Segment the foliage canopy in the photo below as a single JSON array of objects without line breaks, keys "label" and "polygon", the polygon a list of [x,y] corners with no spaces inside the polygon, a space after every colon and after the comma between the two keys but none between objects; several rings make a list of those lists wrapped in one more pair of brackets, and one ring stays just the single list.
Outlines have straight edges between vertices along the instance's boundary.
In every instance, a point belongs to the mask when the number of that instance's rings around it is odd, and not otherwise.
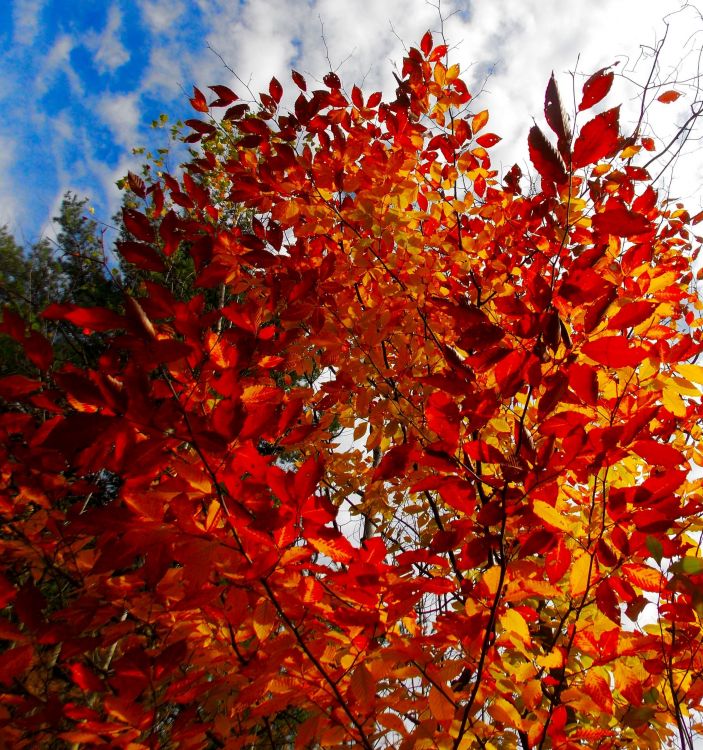
[{"label": "foliage canopy", "polygon": [[[54,366],[50,344],[7,310],[1,329],[23,345],[37,373],[0,379],[2,567],[1,733],[13,748],[54,746],[150,748],[342,747],[455,748],[657,748],[676,739],[689,748],[703,694],[701,484],[689,471],[700,464],[701,319],[692,276],[691,218],[683,207],[661,203],[638,159],[650,141],[621,135],[617,108],[590,115],[608,91],[613,74],[601,70],[586,83],[574,133],[551,79],[544,113],[551,135],[534,125],[527,142],[542,188],[523,196],[517,166],[500,181],[491,166],[487,111],[472,111],[468,88],[428,33],[405,60],[394,102],[354,87],[348,96],[334,72],[313,92],[297,72],[293,112],[281,112],[282,86],[275,78],[253,109],[225,86],[213,86],[215,102],[196,89],[191,104],[204,118],[187,121],[199,149],[182,173],[147,182],[131,174],[128,185],[143,206],[125,209],[121,254],[148,275],[117,309],[54,303],[43,316],[106,335],[107,347],[94,367]],[[187,252],[200,294],[182,299],[168,290],[171,259]],[[234,205],[247,212],[247,223],[232,220]]]}]

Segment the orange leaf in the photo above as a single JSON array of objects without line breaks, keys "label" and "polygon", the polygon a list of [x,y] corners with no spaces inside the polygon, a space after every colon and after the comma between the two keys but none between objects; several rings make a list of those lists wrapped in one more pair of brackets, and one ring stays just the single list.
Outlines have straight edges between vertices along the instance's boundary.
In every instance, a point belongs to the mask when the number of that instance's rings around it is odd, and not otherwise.
[{"label": "orange leaf", "polygon": [[308,541],[316,550],[332,560],[332,561],[346,564],[350,562],[354,555],[354,550],[350,543],[340,535],[335,538],[309,537]]},{"label": "orange leaf", "polygon": [[254,612],[253,625],[255,633],[260,641],[265,640],[272,631],[277,618],[277,613],[275,607],[268,598],[263,598],[259,600]]},{"label": "orange leaf", "polygon": [[441,722],[451,722],[455,714],[455,706],[436,686],[431,686],[429,694],[429,705],[432,716],[437,720]]},{"label": "orange leaf", "polygon": [[674,90],[668,90],[657,97],[657,101],[664,103],[670,103],[676,101],[681,95],[681,93]]},{"label": "orange leaf", "polygon": [[484,110],[473,116],[471,124],[471,129],[474,135],[482,129],[487,123],[489,118],[489,114],[488,110]]}]

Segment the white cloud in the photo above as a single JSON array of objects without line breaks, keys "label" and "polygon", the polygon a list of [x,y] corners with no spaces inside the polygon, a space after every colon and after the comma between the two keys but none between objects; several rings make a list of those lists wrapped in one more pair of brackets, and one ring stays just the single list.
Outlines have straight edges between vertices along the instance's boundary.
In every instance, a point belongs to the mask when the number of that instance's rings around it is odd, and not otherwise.
[{"label": "white cloud", "polygon": [[140,84],[140,90],[162,98],[169,98],[181,96],[185,99],[185,90],[193,80],[192,65],[188,65],[188,61],[192,59],[189,51],[171,42],[161,44],[155,43],[149,51],[149,62]]},{"label": "white cloud", "polygon": [[115,142],[126,149],[130,149],[137,145],[137,135],[141,118],[141,113],[139,107],[139,94],[135,92],[127,94],[108,94],[101,97],[97,100],[96,109],[101,119],[112,132]]},{"label": "white cloud", "polygon": [[23,196],[23,186],[17,175],[12,172],[19,149],[19,144],[12,137],[0,133],[0,226],[7,225],[13,232],[22,226],[24,216],[23,207],[24,203]]},{"label": "white cloud", "polygon": [[[517,13],[511,0],[494,0],[490,3],[475,3],[469,21],[455,16],[446,24],[450,39],[464,38],[454,55],[464,69],[469,62],[498,62],[496,70],[487,83],[487,91],[475,105],[476,109],[487,107],[491,113],[490,127],[505,139],[492,153],[507,166],[526,157],[526,136],[533,117],[541,124],[545,88],[551,71],[555,72],[567,110],[575,110],[585,75],[619,60],[621,64],[614,69],[620,74],[604,107],[623,103],[621,118],[624,131],[633,127],[639,112],[641,88],[650,70],[651,59],[641,58],[641,49],[651,48],[665,34],[664,16],[668,13],[669,32],[660,60],[660,81],[675,69],[674,77],[680,80],[696,72],[698,39],[691,39],[691,29],[701,28],[700,17],[694,5],[688,5],[683,11],[678,0],[639,3],[635,14],[629,4],[613,0],[571,4],[567,16],[559,0],[526,0]],[[656,104],[651,107],[650,128],[666,142],[673,133],[677,115],[675,107]],[[698,182],[692,181],[701,164],[700,155],[678,164],[677,188],[685,192],[698,191]],[[680,105],[683,110],[693,102],[682,97]],[[590,117],[589,112],[578,116],[581,125]],[[479,81],[468,75],[475,92]],[[570,71],[577,71],[572,80]]]},{"label": "white cloud", "polygon": [[185,10],[185,6],[182,0],[141,0],[139,6],[142,16],[144,22],[152,33],[156,35],[162,34],[173,29]]},{"label": "white cloud", "polygon": [[[331,67],[338,71],[346,89],[362,82],[366,94],[379,89],[392,97],[395,86],[392,66],[401,64],[405,45],[417,45],[427,28],[437,33],[441,25],[435,5],[421,0],[156,0],[136,0],[145,34],[138,42],[149,60],[133,90],[116,96],[98,90],[86,97],[95,114],[106,124],[126,156],[139,141],[143,102],[147,97],[164,102],[164,110],[174,97],[185,103],[193,82],[200,87],[222,82],[246,97],[244,88],[206,47],[209,42],[254,92],[265,91],[273,74],[283,83],[289,105],[298,93],[289,76],[291,66],[305,74],[314,86]],[[488,108],[492,114],[488,128],[504,138],[493,151],[495,168],[507,168],[515,161],[526,162],[526,135],[534,117],[541,124],[545,85],[553,68],[568,107],[573,109],[571,72],[578,68],[572,83],[578,99],[585,74],[622,59],[618,70],[641,82],[651,61],[639,59],[640,44],[651,45],[664,30],[663,15],[680,9],[683,0],[640,0],[636,9],[624,0],[573,0],[565,13],[563,0],[442,0],[444,30],[472,92],[481,95],[469,105],[473,111]],[[50,48],[38,55],[35,97],[41,97],[60,74],[67,76],[73,95],[93,90],[87,80],[82,81],[70,63],[75,46],[82,43],[93,53],[96,67],[102,71],[118,70],[136,50],[130,48],[134,34],[127,35],[117,1],[112,0],[104,28],[80,39],[72,25],[55,31]],[[664,78],[683,57],[692,62],[700,40],[690,36],[692,30],[703,28],[694,3],[688,3],[686,10],[669,17],[670,33],[662,56],[660,77]],[[652,128],[665,141],[687,114],[692,98],[686,95],[670,106],[654,103],[646,115]],[[13,11],[14,35],[17,42],[36,39],[44,0],[15,0]],[[703,167],[701,156],[691,153],[677,163],[677,172],[687,175],[678,192],[701,202],[700,184]],[[618,78],[605,107],[624,101],[622,121],[633,120],[638,89],[624,78]],[[112,172],[114,161],[100,162],[93,151],[71,168],[84,171],[83,184],[89,185],[89,170]],[[65,141],[71,129],[83,131],[83,124],[71,119],[59,122]],[[685,65],[676,72],[679,79],[691,74]],[[494,68],[484,91],[479,92],[487,72]],[[95,180],[107,184],[108,177],[96,174]],[[194,42],[193,26],[201,36]]]},{"label": "white cloud", "polygon": [[13,39],[16,44],[25,45],[30,45],[35,39],[39,31],[39,22],[42,9],[44,4],[44,0],[15,0],[12,13],[13,19]]},{"label": "white cloud", "polygon": [[93,60],[100,73],[113,72],[129,61],[130,53],[124,46],[119,37],[122,24],[122,15],[119,7],[113,4],[109,10],[105,28],[101,34],[90,34],[86,36],[85,45],[93,54]]},{"label": "white cloud", "polygon": [[43,59],[36,81],[36,96],[41,97],[48,89],[56,77],[62,72],[66,75],[72,93],[78,96],[83,96],[83,85],[80,77],[73,68],[71,64],[71,54],[76,45],[75,39],[70,34],[60,34],[55,40],[51,48]]}]

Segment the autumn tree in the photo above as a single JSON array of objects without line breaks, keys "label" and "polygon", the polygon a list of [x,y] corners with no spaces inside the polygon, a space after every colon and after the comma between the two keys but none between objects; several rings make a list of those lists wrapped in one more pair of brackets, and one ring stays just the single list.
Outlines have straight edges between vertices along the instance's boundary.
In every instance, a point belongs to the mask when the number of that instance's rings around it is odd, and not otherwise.
[{"label": "autumn tree", "polygon": [[[701,317],[691,269],[697,217],[659,198],[640,162],[652,142],[620,129],[618,109],[597,110],[613,78],[604,70],[587,80],[572,127],[553,79],[548,83],[544,125],[530,129],[527,148],[542,187],[523,196],[517,167],[500,179],[488,155],[497,140],[443,47],[426,35],[406,56],[394,100],[344,87],[333,72],[313,91],[296,71],[293,111],[282,109],[283,88],[276,78],[251,108],[224,86],[213,86],[214,101],[194,90],[191,143],[203,145],[182,173],[131,185],[141,204],[124,212],[130,262],[147,270],[188,249],[198,295],[178,299],[161,276],[148,279],[119,309],[52,304],[43,316],[107,335],[108,345],[95,367],[60,366],[16,324],[11,332],[42,375],[0,379],[2,448],[1,727],[9,747],[249,748],[627,748],[692,747],[703,696],[701,484],[690,467],[703,464],[700,445]],[[250,213],[246,226],[228,219],[235,205]],[[110,493],[96,485],[101,471],[115,478]]]}]

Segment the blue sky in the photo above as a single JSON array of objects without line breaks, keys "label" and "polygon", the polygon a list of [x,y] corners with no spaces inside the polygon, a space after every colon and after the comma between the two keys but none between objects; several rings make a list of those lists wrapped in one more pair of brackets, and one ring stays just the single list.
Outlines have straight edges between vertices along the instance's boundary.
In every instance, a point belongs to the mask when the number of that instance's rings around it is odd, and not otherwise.
[{"label": "blue sky", "polygon": [[[289,68],[295,67],[315,79],[333,67],[348,86],[361,82],[366,90],[393,90],[392,65],[402,60],[403,44],[416,44],[426,29],[438,30],[442,13],[445,32],[480,104],[491,111],[491,129],[504,137],[497,156],[507,166],[526,157],[525,137],[534,117],[539,120],[545,85],[553,68],[565,90],[571,87],[570,71],[576,71],[576,88],[585,74],[617,61],[622,75],[605,107],[624,99],[633,117],[637,107],[637,84],[646,78],[651,62],[646,50],[663,36],[665,15],[670,31],[656,76],[665,91],[668,79],[691,76],[703,38],[703,21],[695,3],[681,10],[681,0],[440,0],[284,0],[5,0],[0,6],[0,224],[7,224],[19,239],[30,241],[51,230],[50,222],[66,189],[90,198],[96,217],[108,223],[121,198],[114,182],[141,162],[131,148],[167,146],[167,135],[150,127],[162,112],[173,121],[190,115],[186,98],[194,85],[225,84],[241,92],[242,88],[209,47],[214,48],[254,91],[264,90],[272,74],[289,86]],[[682,86],[684,97],[668,106],[651,105],[651,127],[663,142],[686,115],[696,93]],[[703,168],[695,150],[677,168],[681,178],[677,189],[695,209],[700,209]]]}]

